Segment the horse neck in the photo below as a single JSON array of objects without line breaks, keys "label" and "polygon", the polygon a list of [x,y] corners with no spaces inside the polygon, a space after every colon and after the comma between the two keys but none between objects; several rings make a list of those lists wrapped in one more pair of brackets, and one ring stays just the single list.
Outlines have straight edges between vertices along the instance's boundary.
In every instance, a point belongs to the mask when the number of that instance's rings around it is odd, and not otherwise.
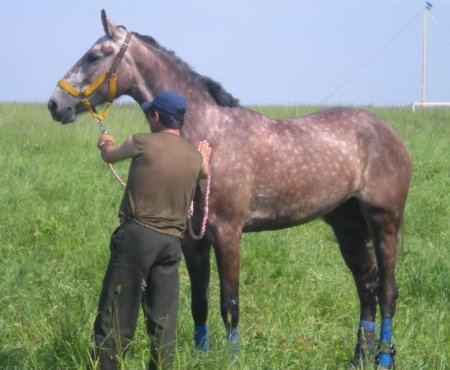
[{"label": "horse neck", "polygon": [[134,70],[132,74],[134,77],[127,94],[131,96],[137,103],[141,104],[146,101],[151,100],[162,91],[167,90],[171,90],[176,91],[185,97],[188,103],[188,110],[185,119],[185,126],[182,132],[188,137],[195,138],[203,129],[203,123],[205,119],[206,113],[219,108],[207,91],[201,85],[196,79],[193,73],[187,65],[183,62],[174,60],[169,54],[154,47],[135,37],[135,42],[130,50],[134,58],[132,66]]}]

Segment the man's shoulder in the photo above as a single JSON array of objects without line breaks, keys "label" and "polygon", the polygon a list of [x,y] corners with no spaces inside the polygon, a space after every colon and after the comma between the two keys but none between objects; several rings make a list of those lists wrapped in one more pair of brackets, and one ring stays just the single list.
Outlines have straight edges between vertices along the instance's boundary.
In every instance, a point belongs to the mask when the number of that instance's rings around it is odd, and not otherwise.
[{"label": "man's shoulder", "polygon": [[168,133],[140,133],[133,135],[133,139],[136,145],[143,148],[143,147],[152,148],[156,150],[168,151],[175,152],[191,152],[195,156],[202,156],[196,149],[194,145],[181,135],[176,135]]},{"label": "man's shoulder", "polygon": [[137,133],[132,135],[134,141],[144,140],[148,140],[152,134],[150,133]]},{"label": "man's shoulder", "polygon": [[178,147],[183,150],[191,150],[196,151],[194,145],[185,138],[183,136],[179,135],[164,133],[160,133],[152,135],[160,135],[161,140],[165,141],[166,144],[171,145],[174,147]]}]

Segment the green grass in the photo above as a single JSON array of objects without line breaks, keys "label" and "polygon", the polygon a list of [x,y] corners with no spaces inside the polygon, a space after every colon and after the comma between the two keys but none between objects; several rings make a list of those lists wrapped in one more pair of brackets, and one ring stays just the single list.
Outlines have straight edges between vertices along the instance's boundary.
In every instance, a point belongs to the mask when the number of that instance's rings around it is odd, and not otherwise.
[{"label": "green grass", "polygon": [[[0,356],[0,369],[82,369],[87,367],[92,325],[95,315],[98,296],[108,256],[109,235],[117,225],[116,214],[122,191],[109,174],[96,149],[97,129],[87,115],[82,115],[74,125],[60,126],[52,121],[44,104],[0,104]],[[344,264],[329,228],[318,221],[297,228],[244,235],[241,248],[240,322],[241,350],[238,365],[230,365],[228,348],[220,315],[217,271],[213,260],[210,315],[211,351],[207,355],[193,351],[193,325],[190,313],[189,283],[185,266],[181,266],[181,290],[176,369],[344,369],[352,355],[358,318],[358,302],[351,276]],[[398,347],[397,369],[448,369],[450,365],[450,303],[450,255],[448,244],[450,237],[450,112],[441,110],[412,112],[405,108],[369,108],[392,124],[405,140],[414,158],[414,174],[406,210],[404,243],[397,269],[397,280],[400,292],[394,328],[394,341]],[[147,123],[136,105],[115,105],[106,124],[119,142],[134,132],[147,131]],[[148,343],[141,317],[135,340],[123,366],[128,369],[144,369],[148,356]],[[256,107],[260,111],[275,118],[312,112],[313,107]],[[116,167],[125,176],[128,167],[126,163]]]}]

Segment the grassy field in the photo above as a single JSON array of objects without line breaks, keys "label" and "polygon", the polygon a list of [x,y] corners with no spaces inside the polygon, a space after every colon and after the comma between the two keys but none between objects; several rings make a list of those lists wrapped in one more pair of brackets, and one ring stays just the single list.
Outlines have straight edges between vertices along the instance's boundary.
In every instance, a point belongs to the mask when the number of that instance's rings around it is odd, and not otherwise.
[{"label": "grassy field", "polygon": [[[97,129],[87,115],[81,116],[75,125],[60,126],[52,121],[44,104],[0,104],[0,369],[82,369],[87,366],[92,324],[95,315],[98,296],[108,256],[108,242],[110,234],[117,224],[116,213],[122,190],[114,181],[101,161],[96,148]],[[238,365],[230,365],[227,345],[219,310],[219,292],[216,268],[213,262],[210,317],[211,351],[207,355],[193,351],[193,324],[190,315],[189,283],[185,266],[181,266],[181,296],[175,369],[344,369],[352,356],[358,320],[358,302],[352,279],[342,260],[330,229],[318,220],[298,228],[244,235],[241,249],[241,351]],[[413,113],[407,108],[371,109],[392,124],[409,146],[414,160],[414,174],[406,211],[404,242],[397,269],[397,281],[400,292],[394,326],[394,340],[398,354],[397,369],[450,369],[450,363],[450,194],[450,111],[421,111]],[[106,125],[118,141],[137,131],[147,131],[147,125],[137,105],[124,105],[114,106]],[[148,354],[146,333],[141,319],[136,337],[124,365],[125,369],[145,369]],[[256,107],[255,109],[274,117],[304,114],[315,109],[309,107]],[[126,174],[127,163],[117,166],[119,173]]]}]

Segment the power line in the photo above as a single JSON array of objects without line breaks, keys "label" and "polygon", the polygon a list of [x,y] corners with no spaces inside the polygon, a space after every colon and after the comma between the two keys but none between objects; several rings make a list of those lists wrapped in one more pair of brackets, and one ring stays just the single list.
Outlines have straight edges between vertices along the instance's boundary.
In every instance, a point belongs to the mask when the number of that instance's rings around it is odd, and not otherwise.
[{"label": "power line", "polygon": [[325,104],[329,99],[339,92],[342,88],[346,86],[348,82],[352,79],[368,65],[390,44],[395,40],[422,14],[422,10],[408,22],[398,31],[397,31],[395,35],[389,39],[369,57],[345,79],[321,102],[321,105]]},{"label": "power line", "polygon": [[440,22],[430,13],[430,17],[431,17],[438,27],[440,31],[448,43],[450,44],[450,39],[448,35],[446,33]]}]

